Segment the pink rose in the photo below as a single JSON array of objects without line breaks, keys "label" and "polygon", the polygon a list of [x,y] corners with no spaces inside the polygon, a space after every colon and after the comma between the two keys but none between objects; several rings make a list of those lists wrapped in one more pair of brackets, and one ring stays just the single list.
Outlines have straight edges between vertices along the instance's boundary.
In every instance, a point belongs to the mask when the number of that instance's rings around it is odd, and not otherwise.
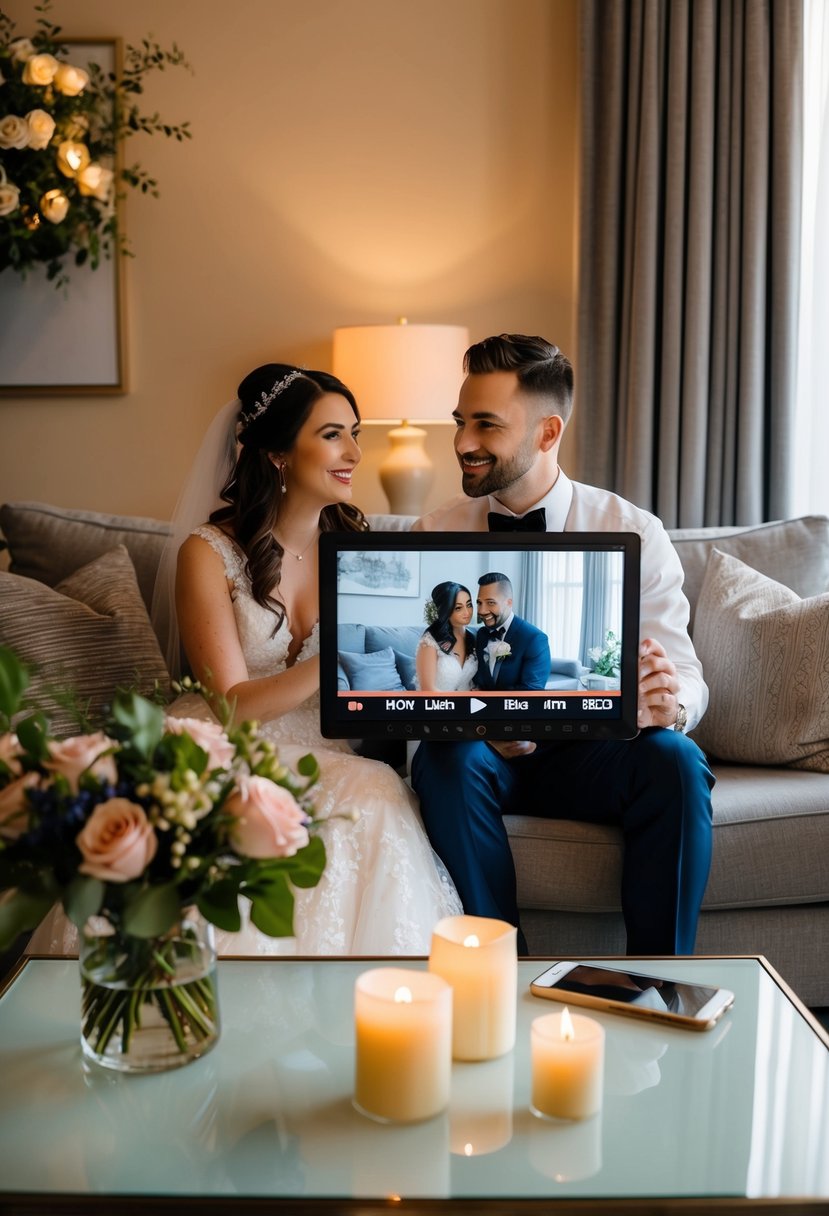
[{"label": "pink rose", "polygon": [[16,734],[9,732],[0,735],[0,763],[5,764],[13,775],[19,775],[22,770],[19,758],[20,750],[20,744]]},{"label": "pink rose", "polygon": [[30,772],[16,778],[0,790],[0,837],[9,840],[14,840],[26,829],[28,822],[25,795],[26,790],[39,784],[39,777],[37,773]]},{"label": "pink rose", "polygon": [[187,733],[197,745],[207,753],[209,769],[229,767],[235,755],[234,747],[219,724],[215,722],[192,718],[165,717],[165,730],[175,734]]},{"label": "pink rose", "polygon": [[112,798],[96,807],[85,826],[76,839],[76,843],[84,858],[79,868],[80,872],[105,881],[126,882],[139,877],[157,852],[157,837],[142,807],[124,798]]},{"label": "pink rose", "polygon": [[60,741],[49,741],[48,748],[51,759],[45,766],[49,771],[62,775],[68,780],[72,792],[78,792],[80,776],[87,771],[99,779],[114,784],[117,780],[117,770],[113,756],[109,754],[103,755],[107,750],[117,745],[101,731],[90,735],[79,735]]},{"label": "pink rose", "polygon": [[237,788],[227,801],[226,809],[237,820],[231,827],[230,838],[234,848],[243,856],[260,859],[292,856],[309,841],[305,815],[290,791],[266,778],[252,776],[241,779]]}]

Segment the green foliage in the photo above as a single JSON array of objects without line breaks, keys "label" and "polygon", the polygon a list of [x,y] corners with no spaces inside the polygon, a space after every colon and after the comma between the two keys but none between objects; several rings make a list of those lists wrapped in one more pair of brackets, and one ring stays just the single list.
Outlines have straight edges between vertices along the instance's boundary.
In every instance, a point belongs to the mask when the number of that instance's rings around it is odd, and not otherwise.
[{"label": "green foliage", "polygon": [[29,684],[29,671],[9,647],[0,647],[0,726],[5,730],[10,729],[11,720],[23,706],[23,697]]},{"label": "green foliage", "polygon": [[[23,142],[26,130],[8,146],[0,147],[0,269],[9,265],[23,277],[42,264],[48,278],[61,288],[69,282],[69,262],[96,268],[115,251],[130,252],[119,226],[115,200],[125,196],[125,187],[158,197],[158,182],[136,162],[126,169],[118,161],[127,138],[159,134],[180,142],[192,137],[189,122],[174,124],[163,121],[157,112],[143,113],[140,104],[148,73],[179,67],[191,70],[181,49],[174,43],[168,51],[147,37],[137,46],[127,45],[120,71],[104,71],[97,63],[77,63],[78,50],[61,39],[61,28],[49,19],[50,0],[34,7],[39,15],[28,47],[21,47],[12,21],[0,12],[0,74],[5,82],[0,89],[0,121],[10,115],[29,123],[29,142]],[[39,81],[27,76],[28,61],[42,54],[85,71],[89,80],[76,94],[58,75],[49,80],[49,68]],[[89,162],[67,172],[57,154],[66,141],[82,146]],[[29,122],[33,112],[47,116],[55,125],[46,145]]]},{"label": "green foliage", "polygon": [[[241,926],[240,900],[250,900],[252,924],[275,937],[293,933],[294,888],[311,888],[318,882],[326,864],[324,844],[314,831],[308,792],[321,776],[314,755],[303,756],[294,771],[281,763],[275,748],[250,722],[224,728],[210,720],[186,729],[166,717],[162,706],[127,689],[117,690],[104,729],[62,741],[50,738],[47,718],[37,710],[23,717],[28,674],[16,654],[0,649],[0,950],[38,923],[56,900],[80,929],[93,917],[104,917],[119,940],[135,943],[163,937],[181,920],[183,910],[195,904],[209,921],[232,933]],[[291,839],[306,841],[287,856],[283,826]],[[290,796],[269,797],[268,782],[281,786]],[[265,840],[273,855],[260,856]]]}]

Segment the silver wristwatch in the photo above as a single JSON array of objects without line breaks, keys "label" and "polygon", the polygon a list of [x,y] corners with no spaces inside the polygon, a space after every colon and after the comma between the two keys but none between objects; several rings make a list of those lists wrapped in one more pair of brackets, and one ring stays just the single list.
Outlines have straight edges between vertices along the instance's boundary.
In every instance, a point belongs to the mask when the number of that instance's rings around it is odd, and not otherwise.
[{"label": "silver wristwatch", "polygon": [[682,704],[678,702],[677,709],[677,715],[674,726],[674,730],[680,733],[684,733],[685,731],[688,717],[686,707]]}]

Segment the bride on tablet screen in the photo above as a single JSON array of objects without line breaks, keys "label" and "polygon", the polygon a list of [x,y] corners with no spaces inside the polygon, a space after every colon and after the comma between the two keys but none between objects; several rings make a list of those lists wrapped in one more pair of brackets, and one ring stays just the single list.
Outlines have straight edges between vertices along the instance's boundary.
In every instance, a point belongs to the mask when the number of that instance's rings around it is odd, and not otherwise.
[{"label": "bride on tablet screen", "polygon": [[473,602],[468,588],[456,582],[444,581],[434,587],[426,607],[429,624],[420,639],[416,654],[416,688],[423,691],[467,691],[473,687],[478,666],[474,635],[468,628],[473,614]]}]

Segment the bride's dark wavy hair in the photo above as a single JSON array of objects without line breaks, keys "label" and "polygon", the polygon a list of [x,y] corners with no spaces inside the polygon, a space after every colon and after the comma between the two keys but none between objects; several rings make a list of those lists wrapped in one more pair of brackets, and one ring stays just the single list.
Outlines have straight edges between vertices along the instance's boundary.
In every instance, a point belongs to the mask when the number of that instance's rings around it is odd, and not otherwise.
[{"label": "bride's dark wavy hair", "polygon": [[440,648],[445,651],[451,650],[455,643],[455,636],[450,620],[459,592],[464,592],[471,597],[469,589],[463,585],[453,581],[444,581],[435,586],[431,593],[431,599],[435,606],[437,615],[434,621],[428,626],[428,630]]},{"label": "bride's dark wavy hair", "polygon": [[[257,368],[244,378],[236,391],[241,404],[238,417],[240,450],[234,470],[219,494],[225,504],[210,515],[210,522],[228,526],[247,557],[246,569],[255,601],[276,615],[275,633],[285,618],[285,605],[270,592],[279,585],[284,551],[272,533],[278,521],[282,495],[280,473],[268,456],[290,452],[317,399],[331,392],[345,397],[359,422],[359,411],[353,394],[339,379],[325,372],[300,369],[292,365],[272,363]],[[321,531],[365,531],[369,526],[361,510],[350,504],[332,504],[320,511]],[[289,378],[274,396],[277,385]]]}]

